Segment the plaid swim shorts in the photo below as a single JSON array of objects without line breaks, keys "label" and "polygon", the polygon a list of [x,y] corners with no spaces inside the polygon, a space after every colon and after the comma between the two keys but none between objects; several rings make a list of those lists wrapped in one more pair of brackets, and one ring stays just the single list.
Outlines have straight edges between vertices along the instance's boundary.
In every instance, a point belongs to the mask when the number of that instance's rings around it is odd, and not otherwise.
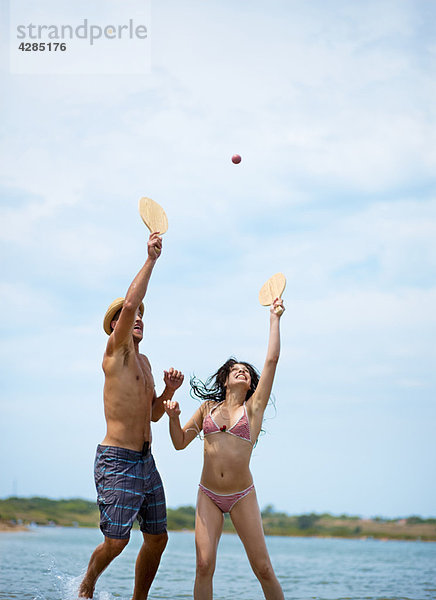
[{"label": "plaid swim shorts", "polygon": [[135,451],[118,447],[98,445],[95,460],[94,471],[98,505],[100,510],[100,528],[104,535],[109,538],[124,539],[129,538],[132,525],[137,517],[142,532],[158,535],[166,532],[166,505],[164,491],[161,479],[156,467],[150,448],[143,452]]}]

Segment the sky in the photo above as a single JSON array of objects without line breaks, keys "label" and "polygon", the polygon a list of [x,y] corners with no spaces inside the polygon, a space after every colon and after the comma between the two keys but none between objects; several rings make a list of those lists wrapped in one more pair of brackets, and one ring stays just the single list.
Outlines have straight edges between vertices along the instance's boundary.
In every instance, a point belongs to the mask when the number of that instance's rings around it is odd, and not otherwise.
[{"label": "sky", "polygon": [[[275,404],[267,408],[263,434],[253,452],[251,467],[261,508],[268,505],[291,514],[315,512],[396,518],[409,515],[436,516],[435,358],[436,298],[435,4],[424,0],[283,0],[242,2],[154,0],[150,8],[151,67],[144,72],[86,73],[63,73],[60,61],[56,73],[15,73],[8,60],[8,4],[2,0],[0,182],[1,308],[0,495],[96,498],[92,471],[96,446],[105,436],[101,361],[107,339],[101,324],[109,302],[124,293],[145,260],[148,232],[138,215],[138,200],[146,195],[164,206],[170,225],[146,295],[145,334],[141,347],[151,361],[158,394],[163,390],[163,370],[173,366],[185,373],[185,382],[176,395],[186,421],[199,405],[189,394],[189,376],[208,377],[231,355],[262,368],[267,345],[269,313],[258,301],[258,291],[267,278],[280,270],[286,275],[285,312],[281,320],[282,350],[273,390]],[[153,453],[165,484],[168,506],[195,505],[203,452],[201,439],[179,453],[171,447],[166,415],[153,426]],[[63,9],[61,1],[43,0],[47,11]],[[87,8],[76,3],[76,18],[87,17]],[[230,161],[234,152],[243,156],[239,166]]]}]

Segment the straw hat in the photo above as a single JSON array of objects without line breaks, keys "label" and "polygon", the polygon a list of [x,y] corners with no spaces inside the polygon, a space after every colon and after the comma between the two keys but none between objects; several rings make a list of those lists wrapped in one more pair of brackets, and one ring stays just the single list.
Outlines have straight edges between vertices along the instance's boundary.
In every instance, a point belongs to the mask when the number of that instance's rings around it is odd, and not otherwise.
[{"label": "straw hat", "polygon": [[[124,302],[124,298],[120,297],[113,301],[108,308],[105,315],[103,323],[103,327],[105,332],[109,335],[112,333],[111,324],[112,320],[115,315],[122,307]],[[145,303],[141,302],[140,309],[141,313],[144,314],[144,304]]]}]

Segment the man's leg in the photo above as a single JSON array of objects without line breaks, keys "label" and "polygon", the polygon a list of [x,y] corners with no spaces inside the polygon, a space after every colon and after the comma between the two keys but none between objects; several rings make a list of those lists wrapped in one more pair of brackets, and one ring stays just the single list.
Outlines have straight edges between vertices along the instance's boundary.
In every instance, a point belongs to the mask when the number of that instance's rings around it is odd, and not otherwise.
[{"label": "man's leg", "polygon": [[153,581],[160,563],[160,560],[167,543],[168,537],[167,533],[154,535],[143,533],[144,540],[138,555],[135,570],[135,585],[132,600],[146,600],[148,596],[148,592]]},{"label": "man's leg", "polygon": [[104,542],[97,547],[91,556],[86,574],[79,588],[79,598],[92,598],[97,579],[114,558],[120,554],[129,541],[129,538],[125,539],[113,539],[105,537]]}]

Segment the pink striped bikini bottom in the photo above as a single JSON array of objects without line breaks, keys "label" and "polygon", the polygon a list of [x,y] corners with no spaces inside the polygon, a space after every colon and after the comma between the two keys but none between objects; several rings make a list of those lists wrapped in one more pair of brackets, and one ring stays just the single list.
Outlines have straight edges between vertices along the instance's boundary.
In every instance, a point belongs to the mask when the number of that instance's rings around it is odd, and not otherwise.
[{"label": "pink striped bikini bottom", "polygon": [[213,501],[216,506],[224,513],[230,512],[236,503],[243,498],[249,494],[254,488],[254,483],[246,489],[240,492],[232,494],[225,495],[216,493],[203,486],[200,482],[199,486],[200,490]]}]

